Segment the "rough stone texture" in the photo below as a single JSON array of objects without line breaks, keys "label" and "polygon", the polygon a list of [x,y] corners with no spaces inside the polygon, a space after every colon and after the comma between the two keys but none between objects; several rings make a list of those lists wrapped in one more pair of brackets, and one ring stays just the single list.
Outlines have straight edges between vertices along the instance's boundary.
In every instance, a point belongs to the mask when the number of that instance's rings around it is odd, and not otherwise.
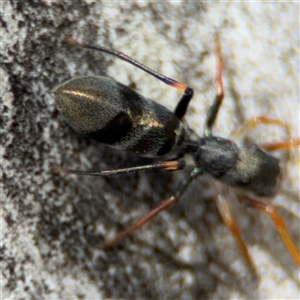
[{"label": "rough stone texture", "polygon": [[[1,279],[3,299],[99,299],[103,298],[158,299],[299,298],[299,271],[288,254],[270,220],[261,214],[247,211],[235,202],[241,228],[261,280],[252,280],[232,240],[220,218],[214,200],[217,195],[215,186],[209,178],[200,179],[192,186],[177,206],[162,214],[144,228],[112,249],[104,250],[100,246],[105,236],[112,235],[146,212],[163,198],[171,195],[186,171],[171,174],[146,173],[106,178],[95,178],[53,175],[50,167],[58,165],[76,169],[103,169],[140,164],[139,158],[112,150],[76,135],[60,118],[50,94],[55,86],[72,77],[82,75],[108,75],[171,108],[175,106],[181,94],[133,67],[108,55],[74,48],[62,42],[69,35],[80,40],[112,47],[124,52],[159,72],[195,87],[195,96],[186,120],[196,132],[202,132],[205,113],[215,94],[213,82],[215,72],[214,33],[217,28],[221,32],[225,66],[226,96],[214,132],[225,137],[251,117],[261,115],[278,118],[291,125],[290,136],[299,137],[299,19],[297,3],[272,3],[232,4],[191,2],[179,3],[148,3],[144,2],[98,3],[87,1],[1,1],[0,29],[1,49],[0,121],[1,127]],[[277,196],[271,200],[286,221],[290,232],[299,249],[299,150],[295,149],[289,153],[275,153],[282,160],[283,174],[283,185]],[[250,134],[251,141],[257,142],[277,140],[286,137],[286,132],[275,126],[261,126]],[[226,197],[234,198],[234,191],[224,193]]]}]

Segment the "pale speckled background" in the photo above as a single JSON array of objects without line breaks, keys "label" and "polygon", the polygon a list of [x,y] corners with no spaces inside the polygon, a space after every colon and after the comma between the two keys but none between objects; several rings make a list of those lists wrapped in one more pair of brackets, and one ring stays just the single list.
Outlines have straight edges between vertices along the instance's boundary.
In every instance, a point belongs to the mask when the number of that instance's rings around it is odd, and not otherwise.
[{"label": "pale speckled background", "polygon": [[[252,282],[231,238],[219,217],[214,201],[216,194],[210,179],[200,179],[193,185],[177,206],[162,214],[146,227],[108,251],[103,251],[100,246],[105,234],[112,235],[143,214],[165,197],[170,196],[185,172],[170,174],[145,173],[122,176],[107,179],[52,175],[49,168],[58,164],[78,169],[109,168],[138,164],[140,160],[132,156],[109,149],[78,136],[61,121],[49,92],[57,85],[74,76],[106,74],[173,109],[181,94],[133,67],[108,55],[73,48],[61,42],[69,34],[80,40],[113,47],[124,52],[154,69],[187,84],[196,90],[186,121],[198,132],[202,132],[205,113],[214,96],[215,55],[213,33],[217,27],[221,33],[225,68],[226,97],[215,128],[215,133],[225,137],[251,117],[262,114],[281,119],[291,125],[290,136],[299,137],[299,3],[228,3],[216,2],[212,4],[196,2],[138,2],[42,1],[30,4],[26,1],[1,1],[0,29],[1,71],[0,97],[1,125],[1,279],[2,299],[100,299],[104,298],[151,299],[249,299],[300,298],[299,271],[285,249],[269,219],[238,205],[236,209],[243,234],[261,279]],[[287,223],[291,234],[300,250],[299,161],[299,149],[294,149],[288,156],[285,152],[275,154],[282,160],[284,178],[281,191],[272,201]],[[277,140],[286,136],[284,131],[273,126],[261,126],[250,135],[253,142]]]}]

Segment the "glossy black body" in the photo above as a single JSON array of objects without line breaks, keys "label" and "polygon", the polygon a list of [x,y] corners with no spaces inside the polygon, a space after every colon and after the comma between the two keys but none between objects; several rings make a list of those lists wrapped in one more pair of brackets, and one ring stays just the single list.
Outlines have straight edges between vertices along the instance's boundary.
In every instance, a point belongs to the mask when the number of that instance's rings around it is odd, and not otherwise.
[{"label": "glossy black body", "polygon": [[244,189],[253,192],[258,195],[269,196],[276,192],[280,173],[279,163],[277,159],[254,145],[246,145],[240,148],[233,141],[213,136],[211,131],[224,95],[223,93],[217,95],[206,116],[205,135],[196,141],[191,139],[182,121],[193,94],[193,89],[146,67],[122,53],[108,48],[89,45],[84,45],[85,48],[95,49],[109,53],[132,64],[169,85],[183,91],[184,94],[177,105],[174,113],[158,103],[146,98],[135,91],[108,77],[81,77],[69,80],[57,87],[54,91],[54,97],[58,108],[67,123],[78,133],[91,137],[106,145],[135,153],[140,156],[163,160],[177,159],[186,154],[192,155],[199,175],[205,173],[210,175],[226,184]]},{"label": "glossy black body", "polygon": [[245,146],[240,148],[232,141],[218,137],[210,136],[199,140],[199,146],[197,151],[194,155],[194,159],[197,166],[206,173],[223,182],[229,185],[245,189],[251,191],[260,196],[269,196],[276,192],[280,175],[279,161],[271,155],[254,145]]},{"label": "glossy black body", "polygon": [[165,107],[151,100],[144,97],[135,91],[114,80],[107,77],[79,77],[66,82],[56,88],[54,94],[58,108],[66,121],[74,130],[81,134],[92,137],[100,142],[110,146],[135,153],[140,156],[149,157],[161,157],[176,158],[183,155],[186,151],[184,143],[186,139],[186,131],[181,121],[169,110]]}]

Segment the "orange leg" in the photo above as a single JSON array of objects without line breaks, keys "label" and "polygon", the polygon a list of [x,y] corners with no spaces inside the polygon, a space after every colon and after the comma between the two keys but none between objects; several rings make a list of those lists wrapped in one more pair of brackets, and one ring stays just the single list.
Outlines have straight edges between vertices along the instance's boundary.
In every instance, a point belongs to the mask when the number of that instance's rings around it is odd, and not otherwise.
[{"label": "orange leg", "polygon": [[300,267],[300,254],[296,247],[287,231],[286,225],[285,224],[283,220],[277,212],[272,205],[256,200],[244,195],[242,197],[240,194],[239,198],[246,206],[260,211],[270,216],[285,245],[291,256],[299,267]]},{"label": "orange leg", "polygon": [[293,148],[294,147],[299,147],[300,145],[300,139],[291,139],[289,140],[284,141],[269,143],[264,143],[259,145],[259,147],[268,151],[284,150]]},{"label": "orange leg", "polygon": [[269,118],[264,116],[256,116],[258,117],[254,117],[249,121],[241,128],[233,132],[232,135],[234,138],[238,138],[240,139],[244,136],[251,130],[255,129],[258,125],[262,124],[273,125],[277,125],[283,127],[288,133],[289,129],[289,125],[285,123],[278,119]]},{"label": "orange leg", "polygon": [[249,269],[255,277],[258,277],[257,274],[256,270],[250,255],[247,247],[242,237],[241,233],[235,220],[232,212],[229,205],[223,196],[219,195],[217,199],[217,206],[224,223],[231,233],[235,240],[240,252],[242,255]]},{"label": "orange leg", "polygon": [[[239,137],[240,138],[250,131],[257,127],[259,124],[276,125],[283,127],[288,133],[289,131],[289,125],[285,123],[278,119],[274,119],[263,116],[259,116],[252,118],[244,127],[236,131],[232,134],[235,138]],[[268,151],[285,150],[291,149],[291,148],[300,146],[300,140],[299,138],[297,139],[291,139],[283,141],[266,143],[259,144],[259,147]]]}]

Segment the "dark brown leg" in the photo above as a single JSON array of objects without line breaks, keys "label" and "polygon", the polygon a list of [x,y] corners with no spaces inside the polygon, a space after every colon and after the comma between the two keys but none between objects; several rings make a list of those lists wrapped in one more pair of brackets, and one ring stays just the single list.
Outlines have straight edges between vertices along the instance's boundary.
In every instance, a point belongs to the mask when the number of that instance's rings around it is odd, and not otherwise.
[{"label": "dark brown leg", "polygon": [[150,170],[177,171],[176,170],[182,169],[186,166],[184,161],[162,161],[164,162],[160,162],[152,164],[140,166],[125,168],[119,169],[115,169],[99,171],[84,171],[74,170],[58,167],[54,167],[52,170],[53,173],[63,173],[80,175],[99,176],[111,176],[115,175],[120,174],[135,172]]},{"label": "dark brown leg", "polygon": [[160,203],[157,207],[152,210],[147,214],[138,220],[131,226],[124,230],[118,233],[116,236],[111,239],[106,240],[105,243],[106,246],[110,246],[129,235],[140,228],[145,224],[151,220],[156,216],[162,211],[167,209],[173,206],[178,200],[179,199],[173,196],[169,198]]},{"label": "dark brown leg", "polygon": [[151,220],[161,212],[171,207],[179,200],[181,196],[186,190],[192,181],[197,177],[202,174],[201,170],[197,168],[194,168],[187,180],[181,184],[175,196],[172,196],[168,198],[162,202],[156,207],[144,216],[142,217],[138,220],[131,226],[124,230],[120,232],[114,237],[105,241],[105,246],[110,246],[129,235],[140,228],[144,225]]},{"label": "dark brown leg", "polygon": [[83,48],[86,48],[101,51],[115,56],[120,59],[125,61],[146,72],[164,83],[175,88],[180,91],[184,93],[184,94],[179,101],[175,110],[175,114],[179,119],[183,118],[187,110],[189,103],[193,96],[193,89],[184,84],[177,81],[171,78],[165,76],[147,67],[121,52],[108,48],[100,46],[93,45],[82,43],[80,43],[76,40],[72,38],[68,38],[64,41],[72,45],[79,46]]},{"label": "dark brown leg", "polygon": [[223,63],[221,45],[219,34],[217,32],[216,37],[216,54],[217,58],[216,71],[215,83],[216,87],[216,94],[214,102],[211,106],[207,114],[205,125],[205,129],[204,132],[205,136],[211,136],[212,134],[212,128],[214,124],[220,107],[223,101],[224,97],[224,88],[222,76],[223,74]]}]

